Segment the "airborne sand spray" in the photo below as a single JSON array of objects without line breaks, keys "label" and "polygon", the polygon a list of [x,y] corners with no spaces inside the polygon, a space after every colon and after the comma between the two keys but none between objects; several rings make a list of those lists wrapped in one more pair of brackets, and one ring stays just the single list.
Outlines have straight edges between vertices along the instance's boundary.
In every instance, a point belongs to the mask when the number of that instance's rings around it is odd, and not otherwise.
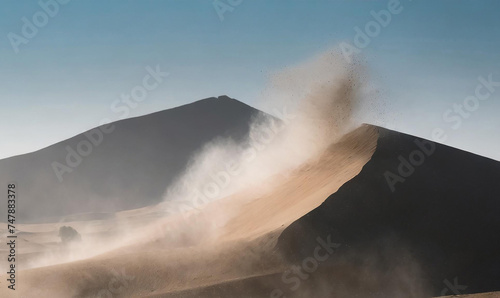
[{"label": "airborne sand spray", "polygon": [[211,202],[228,196],[244,189],[253,191],[256,196],[272,189],[274,175],[286,175],[292,170],[317,156],[346,133],[361,123],[354,116],[359,104],[366,98],[374,95],[367,92],[366,73],[363,63],[347,63],[339,52],[331,50],[294,67],[283,70],[271,76],[268,87],[257,105],[276,117],[263,114],[256,116],[250,125],[249,137],[243,142],[239,143],[229,139],[216,139],[209,143],[196,155],[192,158],[186,171],[165,193],[163,206],[167,214],[180,215],[187,220],[184,233],[200,239],[200,235],[216,235],[218,228],[233,216],[231,210],[222,210],[206,218],[206,213],[201,225],[192,223],[193,215],[199,214]]}]

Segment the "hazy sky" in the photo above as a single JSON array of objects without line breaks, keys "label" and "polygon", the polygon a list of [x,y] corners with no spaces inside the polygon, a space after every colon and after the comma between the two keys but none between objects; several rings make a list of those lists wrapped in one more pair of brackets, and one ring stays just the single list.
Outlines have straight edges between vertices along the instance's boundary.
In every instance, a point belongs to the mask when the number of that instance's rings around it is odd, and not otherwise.
[{"label": "hazy sky", "polygon": [[113,111],[112,104],[142,84],[145,76],[159,65],[160,70],[169,74],[158,84],[153,79],[146,82],[154,87],[128,116],[137,116],[205,98],[225,94],[250,104],[257,102],[266,83],[269,73],[294,64],[343,42],[355,43],[356,27],[364,31],[366,25],[375,19],[372,14],[393,5],[399,13],[391,15],[390,22],[372,37],[362,53],[368,62],[371,72],[387,101],[387,116],[372,121],[388,127],[429,138],[434,128],[441,127],[449,135],[446,143],[500,160],[500,86],[481,87],[480,94],[490,96],[465,114],[449,113],[447,123],[442,115],[455,104],[462,104],[467,96],[474,96],[479,84],[478,77],[500,82],[500,3],[496,1],[419,1],[401,0],[398,6],[393,1],[233,0],[209,0],[176,1],[74,0],[54,6],[54,0],[39,1],[47,4],[47,13],[37,1],[3,1],[0,16],[0,87],[1,110],[0,115],[0,158],[33,151],[70,137],[98,125],[101,119],[116,120],[125,115]]}]

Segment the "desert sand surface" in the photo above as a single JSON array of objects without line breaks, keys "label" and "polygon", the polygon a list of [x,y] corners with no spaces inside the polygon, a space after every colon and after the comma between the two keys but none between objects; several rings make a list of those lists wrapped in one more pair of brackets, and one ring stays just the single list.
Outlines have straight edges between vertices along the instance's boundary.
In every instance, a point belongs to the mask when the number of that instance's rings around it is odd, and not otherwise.
[{"label": "desert sand surface", "polygon": [[[168,295],[194,297],[199,294],[176,294],[188,290],[199,289],[203,292],[207,288],[222,284],[231,284],[283,272],[287,267],[287,263],[276,249],[276,242],[280,232],[291,223],[321,204],[328,195],[334,192],[343,184],[358,174],[374,152],[377,139],[377,128],[369,126],[364,126],[347,135],[330,147],[318,158],[311,161],[285,176],[278,175],[272,178],[274,185],[269,192],[259,192],[258,196],[250,189],[210,203],[203,212],[191,215],[186,219],[182,215],[161,220],[161,206],[143,208],[119,213],[109,219],[34,225],[29,224],[19,226],[21,268],[35,266],[35,268],[20,271],[17,294],[22,297],[107,297],[106,295],[129,297]],[[62,224],[71,226],[81,232],[83,240],[79,246],[85,247],[86,240],[94,246],[86,249],[63,247],[58,242],[57,231]],[[233,216],[218,225],[216,234],[205,232],[221,208],[231,209]],[[178,222],[185,227],[186,233],[175,234],[167,227]],[[124,233],[132,235],[128,241],[122,241]],[[262,297],[269,297],[270,293],[257,293]],[[9,295],[1,286],[1,295]],[[89,251],[96,255],[87,258]],[[252,284],[243,282],[245,288]],[[81,260],[66,262],[72,258]],[[127,227],[120,230],[115,227]]]}]

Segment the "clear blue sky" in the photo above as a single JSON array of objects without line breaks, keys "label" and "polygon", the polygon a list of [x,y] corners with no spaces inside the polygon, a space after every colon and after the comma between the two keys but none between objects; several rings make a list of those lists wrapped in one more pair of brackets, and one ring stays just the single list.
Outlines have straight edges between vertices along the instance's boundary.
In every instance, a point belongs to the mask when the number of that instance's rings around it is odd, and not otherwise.
[{"label": "clear blue sky", "polygon": [[[353,43],[356,26],[361,28],[374,19],[370,12],[387,8],[389,1],[289,0],[285,1],[245,0],[219,17],[212,0],[156,1],[125,1],[73,0],[66,4],[58,4],[60,10],[24,44],[19,44],[16,54],[9,38],[9,32],[22,36],[23,16],[32,22],[38,14],[39,24],[43,24],[42,8],[37,1],[9,0],[3,2],[0,14],[0,96],[2,103],[0,114],[0,158],[33,151],[97,126],[102,118],[114,120],[118,117],[110,108],[112,103],[141,83],[147,72],[146,67],[160,65],[161,70],[170,73],[128,116],[137,116],[208,97],[226,94],[252,105],[256,102],[265,86],[269,73],[297,63],[344,41]],[[420,1],[400,0],[402,9],[362,51],[387,100],[387,115],[378,124],[430,138],[433,128],[441,126],[449,133],[446,143],[500,160],[500,87],[454,130],[441,117],[454,103],[462,103],[466,96],[474,95],[478,77],[493,74],[493,81],[500,81],[500,3],[496,1]],[[238,4],[238,0],[219,0],[224,3]]]}]

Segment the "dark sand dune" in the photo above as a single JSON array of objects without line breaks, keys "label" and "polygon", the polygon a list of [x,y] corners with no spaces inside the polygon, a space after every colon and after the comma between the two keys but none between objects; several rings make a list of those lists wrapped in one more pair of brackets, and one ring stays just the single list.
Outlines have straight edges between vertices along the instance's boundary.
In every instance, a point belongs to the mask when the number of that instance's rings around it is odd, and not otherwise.
[{"label": "dark sand dune", "polygon": [[[225,96],[217,98],[209,98],[190,104],[141,117],[124,120],[113,123],[114,129],[111,133],[102,133],[102,141],[97,146],[93,146],[91,154],[82,158],[81,164],[73,168],[71,173],[62,173],[63,181],[59,181],[52,167],[52,162],[58,162],[66,166],[67,146],[77,151],[78,144],[89,139],[84,133],[36,152],[6,159],[0,161],[0,181],[18,181],[21,198],[18,203],[18,221],[24,222],[57,221],[63,216],[78,213],[101,212],[111,212],[142,207],[160,202],[164,191],[185,168],[190,157],[206,143],[217,137],[228,137],[239,140],[247,135],[250,121],[259,111],[238,101]],[[94,139],[99,140],[96,130],[92,130]]]},{"label": "dark sand dune", "polygon": [[[456,278],[462,294],[500,290],[500,162],[396,132],[381,129],[376,151],[359,175],[345,184],[321,205],[289,226],[281,235],[278,244],[281,251],[291,262],[298,263],[313,255],[318,244],[316,238],[329,238],[342,245],[328,261],[320,263],[319,270],[302,286],[307,287],[323,285],[328,297],[348,297],[342,295],[365,293],[361,297],[407,297],[411,292],[417,297],[448,295],[456,293],[449,286]],[[389,171],[397,175],[401,156],[408,161],[410,154],[418,160],[418,155],[425,156],[425,160],[413,170],[400,168],[408,176],[404,182],[396,183],[392,191],[384,175]],[[417,143],[425,146],[420,148]]]}]

